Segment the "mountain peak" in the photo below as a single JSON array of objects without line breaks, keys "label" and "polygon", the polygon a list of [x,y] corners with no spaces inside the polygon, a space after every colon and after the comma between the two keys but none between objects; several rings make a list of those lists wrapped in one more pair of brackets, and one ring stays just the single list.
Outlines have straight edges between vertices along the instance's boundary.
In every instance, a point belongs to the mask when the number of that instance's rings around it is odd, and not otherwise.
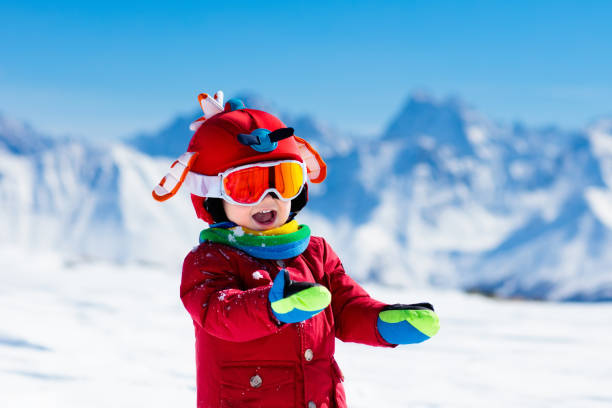
[{"label": "mountain peak", "polygon": [[402,108],[389,125],[383,135],[383,139],[391,140],[396,139],[406,139],[415,140],[423,136],[432,137],[438,145],[442,144],[450,146],[459,154],[467,154],[471,152],[472,148],[468,140],[465,129],[466,121],[463,114],[463,104],[458,98],[450,98],[443,100],[438,100],[424,93],[415,93],[408,97]]},{"label": "mountain peak", "polygon": [[36,152],[47,148],[51,146],[52,142],[50,138],[43,136],[34,130],[29,124],[7,117],[0,113],[0,148],[4,148],[13,153],[20,154],[27,154]]}]

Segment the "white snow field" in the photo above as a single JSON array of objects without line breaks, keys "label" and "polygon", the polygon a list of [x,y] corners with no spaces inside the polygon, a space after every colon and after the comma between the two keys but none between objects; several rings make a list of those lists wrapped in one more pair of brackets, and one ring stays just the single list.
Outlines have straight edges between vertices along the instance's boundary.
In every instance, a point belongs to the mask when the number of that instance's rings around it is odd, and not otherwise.
[{"label": "white snow field", "polygon": [[[170,270],[142,264],[119,266],[109,263],[67,263],[54,254],[29,254],[20,249],[0,248],[0,406],[13,408],[28,407],[195,407],[195,371],[192,324],[179,299],[180,267]],[[489,299],[477,295],[431,290],[401,290],[378,286],[366,286],[373,296],[388,302],[432,301],[441,317],[441,330],[435,338],[423,344],[387,349],[338,342],[336,356],[344,374],[349,407],[612,407],[612,304],[556,303]]]}]

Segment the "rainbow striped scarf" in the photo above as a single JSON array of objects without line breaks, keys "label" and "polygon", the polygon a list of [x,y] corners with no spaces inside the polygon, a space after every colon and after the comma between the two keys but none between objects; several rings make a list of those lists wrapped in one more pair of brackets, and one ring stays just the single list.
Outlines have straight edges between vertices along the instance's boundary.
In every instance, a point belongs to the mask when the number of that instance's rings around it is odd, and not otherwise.
[{"label": "rainbow striped scarf", "polygon": [[207,242],[205,241],[220,243],[242,250],[252,256],[262,259],[278,260],[291,258],[299,255],[307,248],[310,238],[310,228],[306,225],[298,225],[297,221],[293,220],[280,227],[274,229],[263,231],[256,231],[230,223],[216,224],[207,229],[201,231],[199,239],[200,243]]}]

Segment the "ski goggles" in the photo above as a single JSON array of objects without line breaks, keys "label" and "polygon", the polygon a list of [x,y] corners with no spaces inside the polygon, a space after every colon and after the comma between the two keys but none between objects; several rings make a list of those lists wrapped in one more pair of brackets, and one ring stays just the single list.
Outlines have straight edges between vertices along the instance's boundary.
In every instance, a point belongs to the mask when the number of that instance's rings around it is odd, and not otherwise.
[{"label": "ski goggles", "polygon": [[275,193],[281,201],[289,201],[298,196],[307,180],[307,169],[303,162],[292,160],[277,161],[249,164],[230,169],[216,176],[208,176],[192,172],[187,173],[184,183],[192,194],[204,197],[221,198],[233,204],[250,206],[259,204],[269,192]]}]

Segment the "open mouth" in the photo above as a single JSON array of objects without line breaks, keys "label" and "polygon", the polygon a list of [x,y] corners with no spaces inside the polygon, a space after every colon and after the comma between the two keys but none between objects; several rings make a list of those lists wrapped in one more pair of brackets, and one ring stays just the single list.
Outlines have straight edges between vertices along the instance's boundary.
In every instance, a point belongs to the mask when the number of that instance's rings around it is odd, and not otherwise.
[{"label": "open mouth", "polygon": [[272,210],[265,210],[252,215],[252,218],[258,223],[262,225],[272,225],[276,218],[276,211]]}]

